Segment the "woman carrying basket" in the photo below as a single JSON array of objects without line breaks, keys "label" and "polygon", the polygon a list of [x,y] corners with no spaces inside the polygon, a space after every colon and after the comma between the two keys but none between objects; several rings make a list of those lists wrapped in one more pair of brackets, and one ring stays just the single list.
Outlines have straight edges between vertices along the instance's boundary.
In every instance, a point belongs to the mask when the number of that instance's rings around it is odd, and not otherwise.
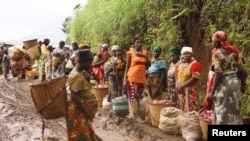
[{"label": "woman carrying basket", "polygon": [[78,56],[78,62],[75,67],[71,72],[69,75],[68,79],[70,86],[71,96],[71,100],[68,101],[67,110],[67,117],[66,115],[67,127],[68,141],[74,141],[78,140],[87,141],[100,141],[101,139],[95,134],[92,123],[94,117],[97,110],[97,101],[93,93],[91,93],[91,85],[86,78],[85,74],[90,70],[92,65],[93,57],[92,53],[89,50],[85,49],[87,50],[82,50],[77,54]]}]

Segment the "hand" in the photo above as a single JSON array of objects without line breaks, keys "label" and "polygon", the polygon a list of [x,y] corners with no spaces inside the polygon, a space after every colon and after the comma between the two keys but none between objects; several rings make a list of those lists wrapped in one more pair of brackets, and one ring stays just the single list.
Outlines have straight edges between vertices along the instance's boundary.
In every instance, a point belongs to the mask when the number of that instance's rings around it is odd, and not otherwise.
[{"label": "hand", "polygon": [[176,86],[176,89],[178,93],[184,94],[184,87],[180,86]]},{"label": "hand", "polygon": [[136,56],[142,57],[146,57],[145,56],[142,52],[135,52]]}]

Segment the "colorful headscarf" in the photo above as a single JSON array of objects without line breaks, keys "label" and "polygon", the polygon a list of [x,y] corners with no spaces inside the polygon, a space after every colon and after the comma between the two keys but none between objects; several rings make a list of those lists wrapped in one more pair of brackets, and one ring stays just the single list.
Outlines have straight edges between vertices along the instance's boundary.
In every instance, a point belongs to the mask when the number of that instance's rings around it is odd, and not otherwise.
[{"label": "colorful headscarf", "polygon": [[223,31],[219,31],[215,32],[212,36],[212,41],[217,41],[221,43],[222,47],[225,47],[223,48],[228,49],[236,53],[239,53],[239,49],[236,47],[230,44],[227,39],[227,34]]},{"label": "colorful headscarf", "polygon": [[154,46],[153,49],[153,51],[159,51],[161,54],[162,50],[160,46]]},{"label": "colorful headscarf", "polygon": [[170,49],[169,47],[168,54],[169,56],[174,55],[180,56],[178,55],[180,55],[180,51],[179,47],[171,47]]}]

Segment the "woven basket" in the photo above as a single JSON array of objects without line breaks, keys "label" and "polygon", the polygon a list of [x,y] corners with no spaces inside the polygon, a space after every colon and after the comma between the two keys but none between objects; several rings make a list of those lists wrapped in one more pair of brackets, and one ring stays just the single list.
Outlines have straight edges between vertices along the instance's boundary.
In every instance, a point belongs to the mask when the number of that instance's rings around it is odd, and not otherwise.
[{"label": "woven basket", "polygon": [[11,47],[11,49],[10,47],[8,51],[9,57],[9,58],[15,61],[19,61],[22,57],[24,54],[21,49],[20,49],[16,47]]},{"label": "woven basket", "polygon": [[30,39],[32,40],[23,41],[23,46],[24,44],[25,49],[27,49],[31,47],[38,46],[38,40],[36,39]]},{"label": "woven basket", "polygon": [[26,48],[26,53],[28,54],[31,59],[31,60],[35,60],[35,59],[39,58],[40,54],[40,52],[38,46],[37,44],[37,46],[33,46],[28,48],[27,50]]},{"label": "woven basket", "polygon": [[108,95],[108,87],[104,87],[100,88],[100,87],[93,86],[91,91],[93,92],[98,101],[98,107],[102,107],[103,98],[107,95]]},{"label": "woven basket", "polygon": [[41,82],[37,84],[30,84],[30,90],[31,96],[37,111],[41,114],[43,118],[48,119],[54,119],[62,117],[66,115],[67,96],[66,87],[65,83],[66,81],[65,77],[58,77],[60,78],[53,79],[45,82]]},{"label": "woven basket", "polygon": [[159,127],[160,113],[161,109],[165,108],[166,107],[175,107],[176,105],[176,103],[166,104],[154,104],[150,102],[149,103],[149,108],[150,116],[152,124],[152,126],[159,128],[157,127]]},{"label": "woven basket", "polygon": [[206,141],[208,140],[208,125],[209,125],[212,123],[202,118],[200,115],[201,112],[207,108],[203,108],[199,110],[198,112],[199,122],[201,127],[202,133],[202,138]]}]

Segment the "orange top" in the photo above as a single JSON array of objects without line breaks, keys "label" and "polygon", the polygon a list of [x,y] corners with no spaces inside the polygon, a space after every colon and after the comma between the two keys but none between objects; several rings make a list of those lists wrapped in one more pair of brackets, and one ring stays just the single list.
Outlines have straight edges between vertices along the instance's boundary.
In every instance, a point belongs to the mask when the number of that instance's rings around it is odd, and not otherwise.
[{"label": "orange top", "polygon": [[33,69],[29,71],[27,70],[25,71],[25,75],[28,76],[36,76],[37,75],[37,71],[34,69]]},{"label": "orange top", "polygon": [[[146,79],[146,58],[137,56],[136,57],[135,50],[131,50],[127,52],[127,56],[130,56],[131,57],[131,61],[128,71],[127,75],[128,77],[128,81],[138,83],[145,83]],[[142,51],[144,55],[147,55],[147,51],[145,50]]]}]

